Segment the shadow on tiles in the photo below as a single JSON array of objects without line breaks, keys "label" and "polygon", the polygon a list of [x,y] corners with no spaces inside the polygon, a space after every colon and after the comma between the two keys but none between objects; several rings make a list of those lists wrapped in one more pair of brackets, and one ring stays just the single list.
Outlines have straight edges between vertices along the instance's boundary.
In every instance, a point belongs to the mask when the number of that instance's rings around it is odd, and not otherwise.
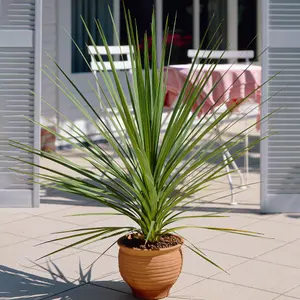
[{"label": "shadow on tiles", "polygon": [[[52,299],[52,297],[66,291],[70,291],[91,282],[92,267],[87,270],[83,269],[79,264],[79,276],[78,280],[71,280],[67,279],[55,263],[50,261],[46,266],[36,264],[35,269],[28,268],[24,271],[19,270],[8,267],[9,266],[0,265],[0,299],[28,299],[32,300],[43,299]],[[93,281],[92,283],[102,287],[99,291],[99,299],[101,299],[101,291],[105,292],[107,289],[116,291],[127,294],[124,290],[129,289],[124,281],[104,281]],[[71,299],[63,297],[58,299],[63,300]]]}]

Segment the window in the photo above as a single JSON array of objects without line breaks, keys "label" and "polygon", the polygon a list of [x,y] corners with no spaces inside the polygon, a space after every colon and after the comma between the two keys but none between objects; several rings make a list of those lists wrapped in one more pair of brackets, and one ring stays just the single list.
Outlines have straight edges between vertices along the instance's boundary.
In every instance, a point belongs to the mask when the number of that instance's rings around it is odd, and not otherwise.
[{"label": "window", "polygon": [[[187,50],[193,48],[193,0],[187,0],[183,1],[181,0],[163,0],[163,25],[164,25],[168,16],[169,20],[169,31],[167,41],[168,50],[170,45],[173,37],[173,43],[170,64],[182,64],[191,62],[187,55]],[[172,38],[172,33],[176,14],[177,14],[176,25],[174,35]]]},{"label": "window", "polygon": [[203,44],[203,49],[208,49],[210,50],[215,48],[217,40],[221,37],[222,41],[218,48],[220,50],[225,50],[227,47],[227,1],[221,0],[200,0],[200,42],[205,37]]},{"label": "window", "polygon": [[143,65],[144,41],[144,33],[147,31],[148,41],[149,56],[151,60],[151,47],[152,43],[151,42],[152,38],[151,37],[151,21],[152,15],[154,8],[154,0],[146,0],[142,1],[132,0],[121,0],[120,7],[120,41],[122,45],[128,45],[127,31],[125,18],[123,6],[123,1],[125,6],[129,11],[131,15],[132,21],[137,23],[139,42],[139,46],[141,53],[142,61]]},{"label": "window", "polygon": [[[113,43],[113,27],[111,22],[111,18],[109,13],[108,6],[113,10],[113,0],[72,0],[72,26],[71,33],[74,40],[84,54],[87,60],[90,61],[87,49],[86,44],[91,44],[88,35],[82,22],[80,16],[82,16],[86,23],[97,45],[102,45],[102,43],[97,27],[95,23],[95,19],[99,19],[101,23],[105,33],[108,43],[112,45]],[[90,72],[90,71],[80,53],[72,41],[72,73]]]},{"label": "window", "polygon": [[238,50],[253,50],[256,57],[257,53],[257,41],[256,37],[257,33],[257,0],[239,0],[238,7],[239,16],[238,19]]}]

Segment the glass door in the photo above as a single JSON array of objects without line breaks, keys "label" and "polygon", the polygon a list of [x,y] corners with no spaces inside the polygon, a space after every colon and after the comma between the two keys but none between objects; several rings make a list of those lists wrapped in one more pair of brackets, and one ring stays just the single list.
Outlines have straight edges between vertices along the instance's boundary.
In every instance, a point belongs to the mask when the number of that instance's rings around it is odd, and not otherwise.
[{"label": "glass door", "polygon": [[[152,44],[151,29],[151,20],[154,7],[154,0],[139,1],[133,0],[121,0],[120,3],[120,41],[122,45],[128,45],[127,31],[123,5],[123,1],[126,8],[130,11],[131,17],[133,22],[137,21],[136,22],[138,30],[139,42],[139,47],[141,52],[143,58],[144,46],[144,33],[147,32],[148,40],[149,56],[151,59],[151,52],[150,48]],[[143,64],[143,59],[142,62]]]},{"label": "glass door", "polygon": [[170,28],[167,42],[169,46],[172,40],[172,33],[176,12],[177,16],[175,32],[173,38],[173,43],[171,60],[170,64],[182,64],[191,62],[187,55],[187,50],[193,48],[193,0],[163,0],[163,26],[165,23],[168,16],[169,18],[169,28]]},{"label": "glass door", "polygon": [[[227,0],[200,0],[200,43],[204,37],[203,50],[209,49],[208,50],[214,49],[224,50],[227,48]],[[216,43],[219,38],[223,39],[222,40],[221,44],[215,49]],[[207,30],[207,34],[205,34]]]},{"label": "glass door", "polygon": [[257,33],[257,0],[239,0],[238,5],[238,50],[253,50],[255,54],[255,58],[257,55],[257,37],[256,39]]}]

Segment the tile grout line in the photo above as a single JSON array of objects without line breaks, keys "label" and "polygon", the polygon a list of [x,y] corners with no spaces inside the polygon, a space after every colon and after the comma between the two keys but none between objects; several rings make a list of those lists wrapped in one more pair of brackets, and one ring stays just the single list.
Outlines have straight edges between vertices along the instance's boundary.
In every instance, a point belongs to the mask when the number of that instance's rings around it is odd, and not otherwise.
[{"label": "tile grout line", "polygon": [[[221,271],[217,273],[210,276],[206,277],[201,276],[185,272],[184,273],[191,275],[200,277],[205,278],[204,280],[200,280],[199,283],[205,280],[213,280],[222,282],[236,285],[250,288],[260,290],[271,293],[278,294],[278,297],[274,298],[275,299],[282,295],[283,295],[287,296],[284,294],[290,291],[290,290],[287,291],[281,294],[267,290],[252,287],[245,285],[229,282],[221,280],[214,278],[216,276],[224,273]],[[231,270],[250,261],[257,261],[275,265],[271,262],[260,261],[262,260],[257,260],[256,257],[250,258],[238,256],[236,257],[244,258],[247,260],[243,262],[242,262],[227,269],[225,269],[229,271]],[[208,250],[214,252],[228,255],[233,256],[237,256],[226,253],[216,251],[207,249]],[[300,268],[282,265],[280,264],[274,264],[280,266],[281,266],[293,268],[299,270]],[[267,252],[270,252],[279,248],[283,247],[285,245],[283,245]],[[297,286],[291,289],[292,290],[300,286],[300,285]],[[290,243],[294,242],[300,239],[296,239],[296,240],[290,242]],[[258,257],[261,255],[257,256]]]},{"label": "tile grout line", "polygon": [[[206,242],[210,240],[214,239],[221,236],[222,235],[227,233],[225,232],[219,232],[221,233],[215,236],[211,237],[210,237],[206,239],[202,240],[198,242],[193,243],[198,247],[197,245],[201,243]],[[243,228],[257,223],[261,221],[259,220],[254,219],[256,220],[246,225],[241,226],[236,228],[237,229],[241,229]],[[229,234],[228,232],[227,234]]]},{"label": "tile grout line", "polygon": [[277,247],[271,250],[265,252],[261,254],[254,257],[255,258],[257,258],[261,256],[272,252],[273,251],[277,250],[288,245],[300,240],[300,238],[296,238],[296,239],[289,242],[287,242],[283,245]]},{"label": "tile grout line", "polygon": [[[124,292],[124,291],[108,287],[102,286],[92,282],[90,282],[88,283],[99,288],[102,288],[114,291],[119,292],[126,295],[131,295],[131,293]],[[103,277],[99,279],[104,279],[104,277]]]},{"label": "tile grout line", "polygon": [[224,283],[238,286],[248,288],[255,290],[257,290],[261,291],[266,292],[277,295],[281,295],[281,294],[276,292],[260,288],[256,288],[256,287],[249,286],[242,284],[235,283],[229,282],[222,280],[216,279],[212,277],[209,277],[208,280],[211,280]]},{"label": "tile grout line", "polygon": [[67,289],[61,292],[46,296],[45,298],[41,298],[41,300],[51,299],[49,298],[51,297],[57,296],[59,295],[72,290],[77,289],[84,286],[88,284],[89,283],[82,283],[84,284],[79,284],[78,286]]},{"label": "tile grout line", "polygon": [[[180,291],[182,291],[188,288],[190,288],[199,283],[207,279],[203,277],[202,278],[202,279],[192,284],[180,289],[176,290],[170,294],[171,298],[173,293],[174,293],[174,294]],[[187,274],[189,273],[185,273],[183,274]],[[188,274],[191,275],[193,274]]]},{"label": "tile grout line", "polygon": [[[34,217],[36,216],[34,215],[25,213],[29,216],[19,219],[17,219],[12,221],[1,223],[0,224],[0,230],[1,230],[1,226],[4,225],[10,224],[13,223],[20,221],[22,221],[33,218]],[[1,231],[0,232],[1,234]]]},{"label": "tile grout line", "polygon": [[290,289],[281,294],[280,295],[280,296],[272,300],[275,300],[281,296],[290,297],[288,298],[295,299],[300,299],[299,297],[290,296],[285,293],[287,293],[299,287],[300,287],[300,284],[298,285],[297,286]]}]

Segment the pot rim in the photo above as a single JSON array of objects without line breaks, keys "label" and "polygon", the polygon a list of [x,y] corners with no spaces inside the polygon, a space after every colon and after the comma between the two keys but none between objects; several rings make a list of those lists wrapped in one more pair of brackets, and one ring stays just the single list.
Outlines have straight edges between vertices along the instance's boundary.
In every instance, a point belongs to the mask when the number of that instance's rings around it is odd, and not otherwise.
[{"label": "pot rim", "polygon": [[169,252],[176,251],[176,250],[181,248],[184,243],[184,241],[182,237],[172,234],[177,237],[181,240],[181,243],[167,248],[155,249],[145,249],[133,248],[123,245],[121,242],[126,236],[127,235],[123,236],[117,240],[117,244],[119,245],[120,249],[120,251],[122,251],[132,255],[145,256],[156,256],[165,254]]}]

